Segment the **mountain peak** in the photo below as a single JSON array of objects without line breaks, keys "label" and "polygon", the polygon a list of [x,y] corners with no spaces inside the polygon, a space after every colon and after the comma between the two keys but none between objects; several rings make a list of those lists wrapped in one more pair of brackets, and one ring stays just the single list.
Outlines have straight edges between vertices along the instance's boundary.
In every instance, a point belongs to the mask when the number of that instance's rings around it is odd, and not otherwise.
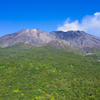
[{"label": "mountain peak", "polygon": [[37,33],[41,33],[42,31],[39,29],[30,29],[32,30],[28,29],[27,28],[26,32],[30,32],[35,33],[33,32]]},{"label": "mountain peak", "polygon": [[[59,44],[63,39],[64,40],[75,46],[80,48],[83,49],[86,47],[96,47],[100,48],[100,38],[98,37],[93,36],[88,34],[83,31],[78,30],[76,31],[72,31],[74,30],[65,32],[61,31],[54,31],[49,34],[49,33],[41,31],[40,29],[25,29],[27,30],[22,30],[15,33],[6,35],[0,38],[0,46],[3,47],[10,46],[20,42],[27,43],[25,42],[31,43],[36,45],[41,44],[47,43],[53,40],[62,39],[62,40],[57,41],[55,41]],[[63,40],[63,45],[65,43]]]},{"label": "mountain peak", "polygon": [[27,29],[26,32],[29,32],[31,30]]},{"label": "mountain peak", "polygon": [[31,32],[37,32],[37,29],[32,29]]}]

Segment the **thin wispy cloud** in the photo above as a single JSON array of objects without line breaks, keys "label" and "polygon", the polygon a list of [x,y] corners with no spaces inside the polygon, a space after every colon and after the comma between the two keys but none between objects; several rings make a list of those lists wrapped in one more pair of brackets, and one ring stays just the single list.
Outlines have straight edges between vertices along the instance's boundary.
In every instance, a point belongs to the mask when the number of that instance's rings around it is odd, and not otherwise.
[{"label": "thin wispy cloud", "polygon": [[100,36],[100,12],[96,12],[96,13],[93,14],[95,15],[86,15],[86,16],[82,18],[81,22],[80,24],[78,20],[76,20],[72,22],[70,22],[70,18],[66,18],[68,19],[64,22],[63,26],[59,26],[57,29],[57,30],[64,31],[75,30],[73,31],[79,30],[84,31],[88,33],[93,35]]}]

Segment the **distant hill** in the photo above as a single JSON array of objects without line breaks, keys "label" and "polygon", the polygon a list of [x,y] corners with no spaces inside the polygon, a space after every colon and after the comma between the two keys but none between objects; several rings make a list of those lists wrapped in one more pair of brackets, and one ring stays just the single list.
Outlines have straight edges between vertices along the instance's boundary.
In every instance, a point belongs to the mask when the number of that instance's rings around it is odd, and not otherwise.
[{"label": "distant hill", "polygon": [[70,31],[66,32],[60,31],[54,31],[49,34],[51,34],[55,36],[56,36],[57,39],[61,39],[65,40],[71,44],[82,49],[84,49],[86,47],[95,47],[100,48],[100,37],[97,37],[86,33],[82,31]]},{"label": "distant hill", "polygon": [[64,51],[78,53],[84,55],[86,54],[84,51],[79,48],[72,45],[66,41],[65,40],[57,39],[59,40],[54,40],[46,44],[45,46],[49,48],[53,48],[52,47],[57,49],[60,50],[64,50]]}]

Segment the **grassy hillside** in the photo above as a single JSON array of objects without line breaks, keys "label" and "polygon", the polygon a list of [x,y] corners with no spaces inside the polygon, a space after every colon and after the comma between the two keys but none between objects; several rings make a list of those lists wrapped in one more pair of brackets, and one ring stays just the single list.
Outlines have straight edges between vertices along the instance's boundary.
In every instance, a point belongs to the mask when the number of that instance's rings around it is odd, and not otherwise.
[{"label": "grassy hillside", "polygon": [[[19,53],[24,52],[26,50],[30,48],[34,48],[32,47],[36,48],[37,47],[31,44],[17,43],[19,44],[12,45],[14,46],[9,46],[4,48],[0,48],[0,61],[4,59],[8,58],[12,56],[14,56]],[[66,46],[65,51],[70,52],[78,53],[84,55],[85,55],[85,52],[80,49],[75,47],[71,48],[70,46]],[[51,48],[52,47],[47,45],[43,47]],[[64,50],[63,46],[62,48],[59,49]],[[52,48],[54,48],[53,46]]]},{"label": "grassy hillside", "polygon": [[86,47],[84,50],[88,53],[92,53],[86,56],[86,57],[90,59],[99,60],[100,60],[100,48],[97,48],[93,47],[95,48]]},{"label": "grassy hillside", "polygon": [[100,52],[100,48],[94,48],[96,47],[89,48],[91,47],[86,47],[85,49],[84,47],[85,52],[90,53],[95,53]]},{"label": "grassy hillside", "polygon": [[8,58],[15,55],[28,49],[34,46],[30,44],[18,43],[19,44],[15,44],[15,45],[3,48],[0,48],[0,61],[3,59]]},{"label": "grassy hillside", "polygon": [[87,58],[96,60],[100,60],[100,52],[95,53],[90,55],[87,55]]},{"label": "grassy hillside", "polygon": [[100,100],[100,62],[92,60],[87,59],[85,56],[83,56],[69,52],[64,52],[64,51],[41,47],[39,48],[33,48],[29,49],[22,53],[15,55],[17,56],[10,57],[10,59],[6,59],[1,62],[0,63],[0,100]]}]

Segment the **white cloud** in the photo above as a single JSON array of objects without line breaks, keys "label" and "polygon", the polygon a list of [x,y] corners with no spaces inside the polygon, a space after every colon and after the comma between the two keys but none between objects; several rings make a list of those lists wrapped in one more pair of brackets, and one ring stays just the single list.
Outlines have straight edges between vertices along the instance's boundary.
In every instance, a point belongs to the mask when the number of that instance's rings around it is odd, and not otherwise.
[{"label": "white cloud", "polygon": [[93,13],[95,14],[91,16],[92,15],[87,15],[84,17],[83,18],[80,24],[78,20],[76,20],[70,23],[70,18],[69,18],[65,21],[63,26],[59,26],[57,30],[64,31],[75,30],[73,31],[79,30],[84,31],[88,33],[93,35],[100,36],[100,12],[95,12],[97,13]]}]

